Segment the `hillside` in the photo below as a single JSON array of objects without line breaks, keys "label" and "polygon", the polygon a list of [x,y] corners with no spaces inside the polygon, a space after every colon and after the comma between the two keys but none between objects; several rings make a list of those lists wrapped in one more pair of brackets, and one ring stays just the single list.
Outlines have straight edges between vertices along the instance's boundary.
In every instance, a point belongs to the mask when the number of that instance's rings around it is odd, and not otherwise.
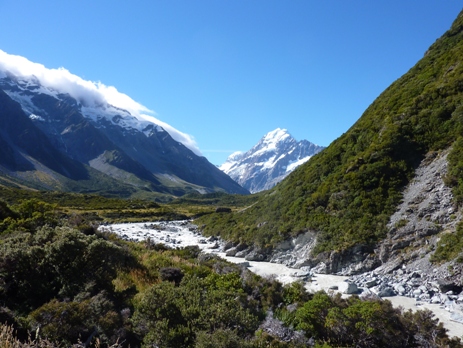
[{"label": "hillside", "polygon": [[354,125],[327,148],[297,169],[285,180],[271,190],[255,204],[242,212],[231,214],[217,214],[201,218],[198,223],[206,225],[204,231],[209,234],[220,234],[225,238],[264,249],[273,247],[284,240],[309,230],[315,237],[314,255],[325,251],[362,249],[367,254],[372,251],[377,242],[386,237],[388,222],[402,198],[403,189],[414,177],[415,171],[427,154],[451,148],[448,171],[445,181],[452,189],[455,204],[460,204],[463,196],[462,164],[463,142],[462,134],[463,118],[463,16],[461,12],[449,30],[433,44],[418,63],[383,92],[367,109]]}]

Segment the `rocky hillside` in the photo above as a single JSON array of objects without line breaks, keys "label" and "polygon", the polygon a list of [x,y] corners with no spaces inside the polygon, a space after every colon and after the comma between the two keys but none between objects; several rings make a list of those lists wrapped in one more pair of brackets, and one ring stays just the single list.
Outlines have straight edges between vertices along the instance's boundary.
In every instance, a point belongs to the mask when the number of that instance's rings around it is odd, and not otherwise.
[{"label": "rocky hillside", "polygon": [[[383,264],[393,269],[406,259],[410,262],[435,249],[435,262],[459,259],[463,236],[458,224],[460,206],[463,201],[463,61],[463,15],[460,13],[450,29],[430,47],[418,63],[380,95],[349,130],[318,155],[297,169],[285,180],[260,198],[258,202],[243,211],[233,214],[218,214],[202,218],[199,222],[205,224],[204,231],[209,234],[220,234],[225,238],[239,243],[238,248],[251,250],[256,259],[266,258],[278,249],[289,250],[297,243],[302,249],[296,258],[299,265],[304,263],[321,271],[355,273],[375,268]],[[436,243],[439,238],[452,243]]]},{"label": "rocky hillside", "polygon": [[252,193],[258,192],[272,188],[281,181],[299,166],[307,161],[314,155],[324,149],[324,147],[316,145],[306,140],[297,141],[284,129],[278,128],[268,133],[253,147],[248,151],[244,153],[239,152],[231,155],[226,162],[221,165],[220,169],[230,176],[234,180]]}]

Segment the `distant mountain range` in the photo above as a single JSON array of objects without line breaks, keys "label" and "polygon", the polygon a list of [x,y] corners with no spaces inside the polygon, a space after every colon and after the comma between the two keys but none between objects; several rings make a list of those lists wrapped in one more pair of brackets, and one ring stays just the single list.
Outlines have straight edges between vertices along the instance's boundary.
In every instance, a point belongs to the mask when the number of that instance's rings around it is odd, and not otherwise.
[{"label": "distant mountain range", "polygon": [[324,149],[324,147],[316,145],[306,140],[297,141],[284,129],[277,128],[267,134],[251,149],[245,153],[239,152],[232,154],[219,168],[227,174],[239,184],[253,193],[272,188],[274,186],[288,175],[296,168],[307,161],[314,155]]},{"label": "distant mountain range", "polygon": [[118,108],[102,100],[76,97],[66,91],[45,84],[35,76],[22,76],[3,69],[0,63],[0,184],[39,189],[102,193],[134,197],[144,197],[154,194],[165,194],[178,196],[191,192],[221,192],[245,194],[250,193],[203,157],[198,155],[170,135],[164,128],[149,120],[134,116],[129,111]]}]

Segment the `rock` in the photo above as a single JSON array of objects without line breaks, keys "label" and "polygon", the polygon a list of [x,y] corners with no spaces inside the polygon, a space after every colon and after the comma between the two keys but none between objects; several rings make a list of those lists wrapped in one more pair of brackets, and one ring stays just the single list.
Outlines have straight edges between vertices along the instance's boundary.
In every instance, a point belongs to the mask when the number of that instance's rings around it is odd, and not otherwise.
[{"label": "rock", "polygon": [[225,243],[223,247],[223,250],[226,251],[234,247],[235,245],[235,243],[229,241]]},{"label": "rock", "polygon": [[351,282],[346,281],[338,284],[338,290],[343,293],[346,294],[355,294],[359,292],[359,290],[356,284]]},{"label": "rock", "polygon": [[457,285],[454,281],[445,279],[439,279],[438,282],[439,289],[442,293],[446,293],[450,291],[454,291],[452,292],[458,294],[462,291],[462,287]]},{"label": "rock", "polygon": [[381,300],[381,298],[376,294],[367,288],[361,288],[363,289],[359,289],[362,291],[360,295],[359,294],[360,299],[364,300],[368,300],[373,301]]},{"label": "rock", "polygon": [[391,287],[386,287],[382,289],[376,294],[380,297],[391,297],[396,295],[394,291]]},{"label": "rock", "polygon": [[299,278],[303,280],[309,280],[314,275],[309,271],[305,271],[301,270],[299,271],[294,273],[293,276]]},{"label": "rock", "polygon": [[463,324],[463,312],[458,311],[458,312],[456,311],[450,314],[450,320]]},{"label": "rock", "polygon": [[[246,255],[245,256],[245,260],[250,261],[263,261],[265,260],[265,256],[259,252],[255,250],[252,251]],[[237,256],[238,258],[238,254],[239,254],[238,252]]]},{"label": "rock", "polygon": [[[245,250],[239,251],[235,254],[235,257],[241,258],[245,258],[250,252],[250,250],[246,249]],[[249,261],[253,261],[254,260],[248,259]]]},{"label": "rock", "polygon": [[403,249],[409,246],[411,242],[410,240],[403,240],[399,242],[397,242],[392,244],[391,249],[391,251],[402,249]]},{"label": "rock", "polygon": [[259,328],[261,330],[271,336],[276,337],[281,341],[286,342],[293,342],[297,345],[304,346],[313,346],[312,342],[305,337],[303,331],[296,331],[286,326],[279,320],[274,318],[272,312],[268,312],[266,319],[262,323]]},{"label": "rock", "polygon": [[307,272],[311,271],[311,267],[307,266],[303,266],[299,268],[301,269],[299,270],[303,271],[307,271]]},{"label": "rock", "polygon": [[233,257],[235,256],[238,251],[236,247],[234,247],[230,248],[226,253],[226,256]]},{"label": "rock", "polygon": [[336,285],[333,285],[329,287],[329,290],[337,290],[340,288]]},{"label": "rock", "polygon": [[[233,247],[228,250],[226,254],[226,256],[239,257],[243,257],[246,255],[246,251],[244,250],[248,248],[249,247],[245,244],[239,244],[235,247]],[[241,252],[242,254],[243,255],[239,254]],[[244,251],[245,251],[243,254],[242,252]]]},{"label": "rock", "polygon": [[313,272],[315,273],[326,274],[327,272],[327,266],[324,262],[320,262],[317,266],[313,268]]}]

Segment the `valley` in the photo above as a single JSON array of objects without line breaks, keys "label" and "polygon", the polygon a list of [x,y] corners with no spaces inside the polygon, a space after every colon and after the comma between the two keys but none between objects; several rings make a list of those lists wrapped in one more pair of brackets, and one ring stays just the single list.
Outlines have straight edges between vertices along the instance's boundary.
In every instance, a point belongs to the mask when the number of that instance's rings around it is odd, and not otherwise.
[{"label": "valley", "polygon": [[463,15],[462,11],[447,31],[431,45],[420,60],[378,96],[352,126],[325,148],[303,140],[298,142],[284,129],[276,127],[245,153],[235,153],[219,168],[202,156],[192,137],[155,118],[155,113],[115,89],[83,79],[64,69],[52,69],[0,50],[0,346],[37,347],[114,348],[181,347],[189,348],[416,347],[463,347]]}]

